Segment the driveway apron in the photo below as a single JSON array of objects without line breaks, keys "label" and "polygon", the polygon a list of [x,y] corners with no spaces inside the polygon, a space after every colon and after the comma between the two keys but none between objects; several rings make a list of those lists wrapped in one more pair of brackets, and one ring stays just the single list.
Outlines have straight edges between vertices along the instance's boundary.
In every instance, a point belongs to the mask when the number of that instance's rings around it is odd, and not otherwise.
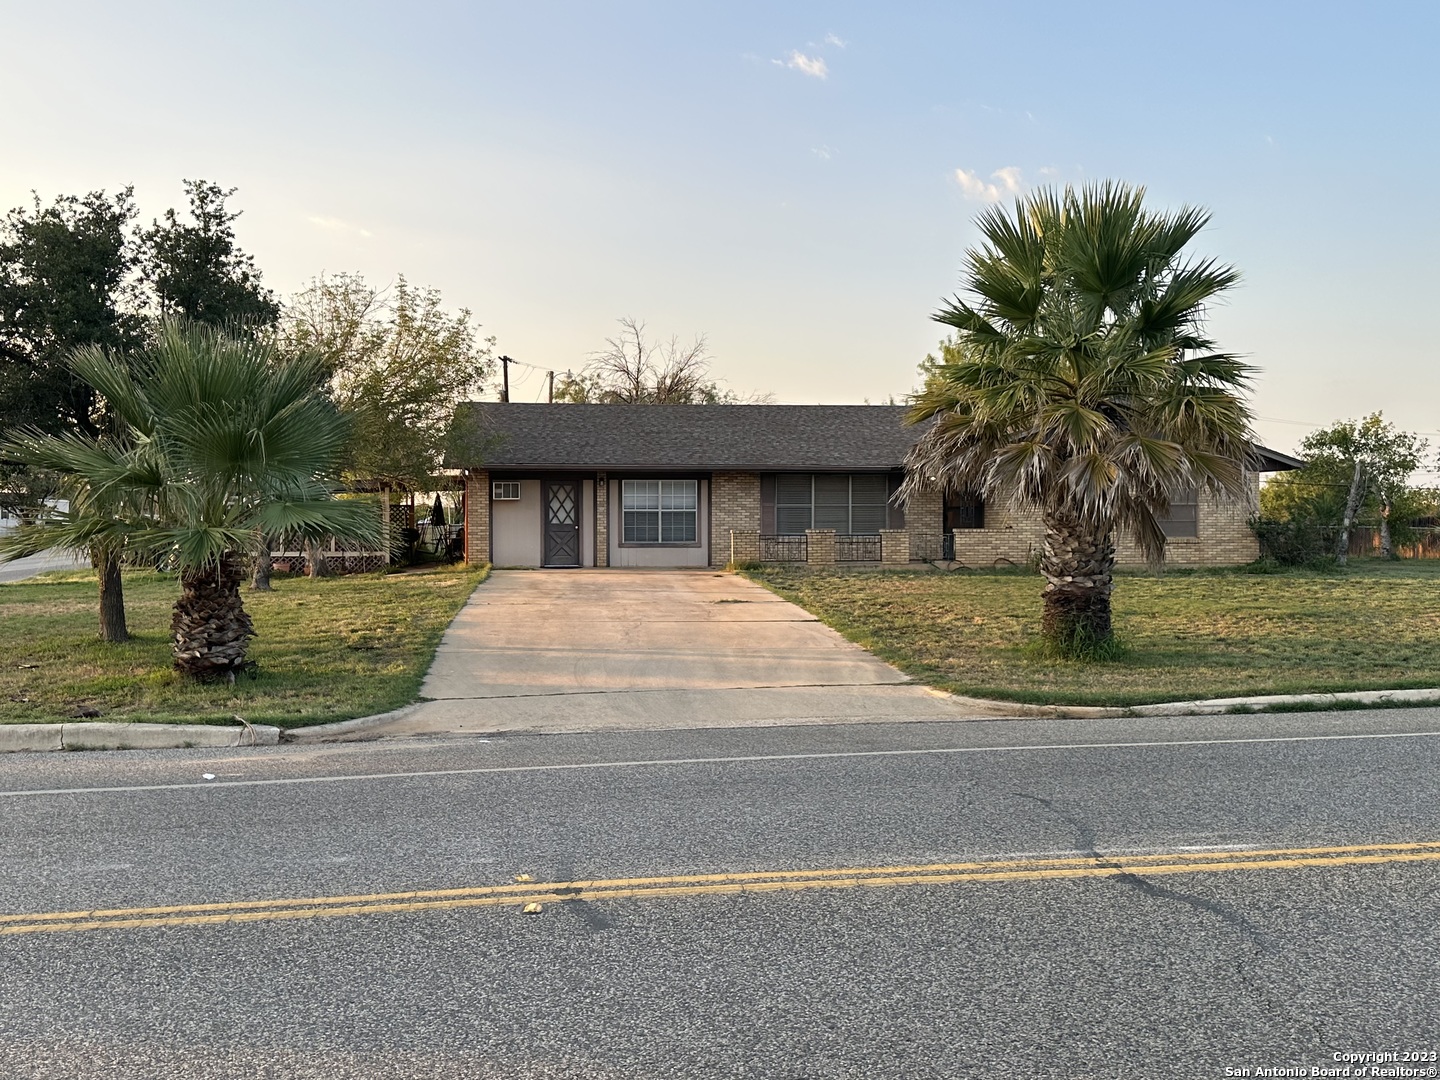
[{"label": "driveway apron", "polygon": [[447,631],[421,692],[429,702],[370,735],[502,731],[573,731],[740,726],[966,718],[964,706],[922,686],[820,623],[814,616],[742,577],[710,571],[590,570],[496,571],[475,593]]}]

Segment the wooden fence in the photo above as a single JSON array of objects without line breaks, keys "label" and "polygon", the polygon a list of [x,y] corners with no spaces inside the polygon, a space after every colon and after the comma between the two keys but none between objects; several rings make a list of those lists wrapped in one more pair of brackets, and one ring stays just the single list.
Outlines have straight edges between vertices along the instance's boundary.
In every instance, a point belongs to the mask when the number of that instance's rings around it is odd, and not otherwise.
[{"label": "wooden fence", "polygon": [[[1416,538],[1411,544],[1395,544],[1395,554],[1402,559],[1440,559],[1440,528],[1424,528],[1415,530]],[[1354,557],[1378,556],[1380,552],[1380,531],[1377,527],[1364,526],[1352,528],[1349,545],[1349,554]]]}]

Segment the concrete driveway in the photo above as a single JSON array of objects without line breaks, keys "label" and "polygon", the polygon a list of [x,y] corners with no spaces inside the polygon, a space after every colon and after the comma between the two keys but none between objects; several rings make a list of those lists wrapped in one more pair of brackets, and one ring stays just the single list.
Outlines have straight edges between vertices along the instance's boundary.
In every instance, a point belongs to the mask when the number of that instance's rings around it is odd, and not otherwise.
[{"label": "concrete driveway", "polygon": [[475,593],[448,630],[421,691],[430,702],[367,735],[503,731],[580,731],[957,719],[979,714],[948,697],[925,688],[845,639],[800,608],[738,576],[708,571],[590,570],[496,571]]}]

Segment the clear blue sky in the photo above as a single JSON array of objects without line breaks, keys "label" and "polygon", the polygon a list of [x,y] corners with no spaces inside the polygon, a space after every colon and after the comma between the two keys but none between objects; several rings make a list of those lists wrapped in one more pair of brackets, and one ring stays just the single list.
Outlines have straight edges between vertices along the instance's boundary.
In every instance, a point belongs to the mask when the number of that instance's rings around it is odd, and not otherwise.
[{"label": "clear blue sky", "polygon": [[[795,402],[883,400],[913,387],[915,365],[941,334],[927,316],[959,285],[958,268],[983,200],[1034,184],[1114,177],[1146,185],[1155,204],[1202,203],[1215,217],[1195,249],[1238,264],[1246,281],[1212,320],[1221,342],[1260,366],[1255,408],[1267,443],[1291,449],[1311,424],[1379,409],[1408,429],[1440,432],[1440,365],[1432,316],[1440,290],[1436,202],[1439,3],[992,4],[530,3],[480,4],[78,3],[8,4],[0,45],[0,204],[134,183],[146,219],[181,201],[183,176],[239,186],[240,238],[282,295],[320,271],[357,270],[380,282],[402,272],[472,310],[505,353],[542,367],[578,367],[627,314],[663,335],[708,333],[718,375],[732,387]],[[517,386],[516,398],[540,393],[539,379]]]}]

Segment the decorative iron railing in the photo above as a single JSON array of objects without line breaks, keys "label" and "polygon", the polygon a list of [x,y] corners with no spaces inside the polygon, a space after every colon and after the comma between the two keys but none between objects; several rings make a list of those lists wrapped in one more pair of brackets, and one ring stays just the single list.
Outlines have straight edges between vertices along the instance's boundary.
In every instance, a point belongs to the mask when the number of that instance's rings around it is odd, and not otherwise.
[{"label": "decorative iron railing", "polygon": [[806,535],[791,535],[785,534],[767,535],[761,534],[759,538],[759,558],[761,562],[807,562],[808,547]]},{"label": "decorative iron railing", "polygon": [[877,534],[837,534],[835,538],[837,562],[880,562],[882,553],[882,537]]},{"label": "decorative iron railing", "polygon": [[[910,560],[931,562],[942,557],[943,551],[943,538],[941,534],[921,533],[915,533],[910,535]],[[953,533],[950,539],[953,545]]]}]

